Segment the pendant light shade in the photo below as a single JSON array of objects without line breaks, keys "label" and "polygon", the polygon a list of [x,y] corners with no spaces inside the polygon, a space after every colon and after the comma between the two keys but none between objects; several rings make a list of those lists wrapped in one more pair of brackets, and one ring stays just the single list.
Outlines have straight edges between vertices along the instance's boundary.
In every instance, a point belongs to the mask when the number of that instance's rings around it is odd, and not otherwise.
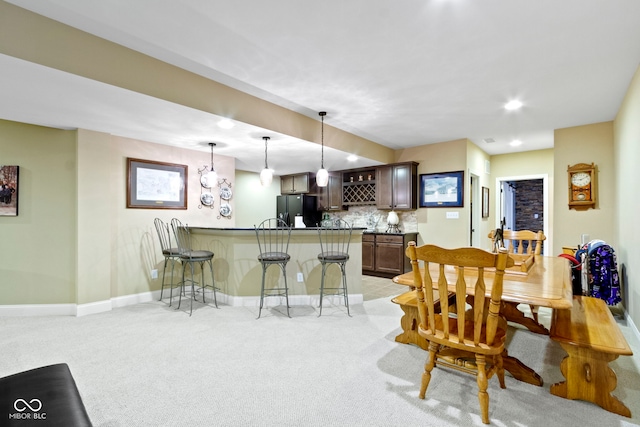
[{"label": "pendant light shade", "polygon": [[265,165],[264,169],[260,172],[260,181],[262,186],[268,186],[271,184],[273,177],[273,171],[268,167],[267,156],[267,145],[270,137],[264,135],[263,139],[265,142]]},{"label": "pendant light shade", "polygon": [[316,180],[317,186],[322,187],[327,187],[329,178],[328,171],[324,167],[323,161],[324,159],[324,144],[323,140],[324,130],[324,117],[326,114],[326,112],[318,112],[321,117],[322,124],[321,127],[321,166],[316,175]]},{"label": "pendant light shade", "polygon": [[322,167],[317,171],[316,176],[316,178],[317,186],[322,187],[327,187],[329,178],[328,171]]},{"label": "pendant light shade", "polygon": [[211,148],[211,157],[210,170],[207,174],[207,181],[210,187],[212,187],[216,185],[218,185],[218,175],[216,172],[214,168],[213,161],[213,147],[217,145],[216,144],[210,141],[209,145]]}]

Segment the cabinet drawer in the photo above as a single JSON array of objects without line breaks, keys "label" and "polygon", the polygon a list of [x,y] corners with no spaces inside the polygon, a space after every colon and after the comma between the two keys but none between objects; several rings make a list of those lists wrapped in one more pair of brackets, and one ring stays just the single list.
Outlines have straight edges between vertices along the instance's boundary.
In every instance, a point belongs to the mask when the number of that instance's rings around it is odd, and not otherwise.
[{"label": "cabinet drawer", "polygon": [[363,233],[362,237],[362,241],[365,242],[374,242],[375,240],[375,235],[373,234]]},{"label": "cabinet drawer", "polygon": [[390,235],[378,234],[377,237],[377,242],[380,243],[392,243],[403,244],[403,236],[401,235]]}]

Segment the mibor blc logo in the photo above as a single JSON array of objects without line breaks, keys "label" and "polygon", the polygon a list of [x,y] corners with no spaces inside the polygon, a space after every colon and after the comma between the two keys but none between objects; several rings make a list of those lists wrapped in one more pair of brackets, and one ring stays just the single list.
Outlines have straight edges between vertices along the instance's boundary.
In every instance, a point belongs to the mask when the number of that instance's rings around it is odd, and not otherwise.
[{"label": "mibor blc logo", "polygon": [[41,412],[43,406],[41,401],[35,398],[28,401],[25,399],[19,398],[14,401],[14,408],[17,412],[13,413],[9,413],[8,417],[11,419],[18,420],[22,419],[27,420],[46,420],[46,412]]}]

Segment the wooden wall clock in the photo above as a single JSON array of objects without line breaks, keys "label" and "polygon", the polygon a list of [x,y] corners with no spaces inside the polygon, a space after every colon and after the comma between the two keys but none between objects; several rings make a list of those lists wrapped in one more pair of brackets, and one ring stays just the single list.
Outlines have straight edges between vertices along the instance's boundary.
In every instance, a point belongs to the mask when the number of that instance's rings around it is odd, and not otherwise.
[{"label": "wooden wall clock", "polygon": [[596,202],[596,168],[593,162],[590,164],[580,163],[569,167],[568,166],[569,202],[568,204],[570,209],[583,210],[590,208],[595,208]]}]

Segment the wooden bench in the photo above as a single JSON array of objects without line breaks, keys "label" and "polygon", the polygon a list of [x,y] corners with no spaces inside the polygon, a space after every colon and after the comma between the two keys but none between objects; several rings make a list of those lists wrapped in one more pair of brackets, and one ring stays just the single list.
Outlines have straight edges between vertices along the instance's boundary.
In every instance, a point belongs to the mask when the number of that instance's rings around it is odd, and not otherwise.
[{"label": "wooden bench", "polygon": [[417,329],[419,318],[419,314],[417,308],[417,300],[415,290],[411,290],[391,299],[392,302],[398,304],[404,313],[400,321],[403,332],[397,336],[394,341],[406,344],[414,344],[425,350],[428,350],[428,342],[418,334]]},{"label": "wooden bench", "polygon": [[[393,298],[391,301],[399,305],[404,313],[401,319],[401,325],[403,332],[396,337],[394,341],[406,344],[414,344],[428,351],[428,342],[418,334],[417,329],[419,319],[419,315],[417,307],[417,299],[414,287],[410,287],[411,290]],[[455,304],[454,298],[455,294],[450,293],[450,304]],[[439,312],[440,304],[437,299],[434,303],[437,312]]]},{"label": "wooden bench", "polygon": [[554,310],[551,322],[550,337],[559,343],[568,354],[561,363],[560,368],[566,381],[551,385],[550,392],[555,395],[569,399],[577,399],[592,402],[611,412],[631,418],[631,412],[620,400],[611,394],[618,384],[615,372],[607,365],[622,355],[633,355],[630,348],[605,302],[600,299],[582,296],[574,296],[573,309]]}]

